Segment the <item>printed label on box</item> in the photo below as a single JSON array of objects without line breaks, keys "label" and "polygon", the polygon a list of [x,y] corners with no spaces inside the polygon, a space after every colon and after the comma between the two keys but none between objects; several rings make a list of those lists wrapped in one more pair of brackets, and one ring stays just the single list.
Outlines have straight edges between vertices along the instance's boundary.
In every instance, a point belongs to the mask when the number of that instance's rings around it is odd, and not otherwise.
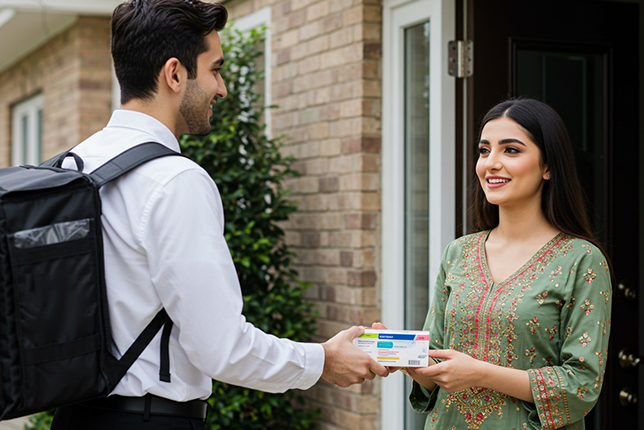
[{"label": "printed label on box", "polygon": [[411,331],[381,330],[367,329],[364,334],[354,340],[353,343],[381,364],[394,367],[428,367],[429,334],[427,331]]}]

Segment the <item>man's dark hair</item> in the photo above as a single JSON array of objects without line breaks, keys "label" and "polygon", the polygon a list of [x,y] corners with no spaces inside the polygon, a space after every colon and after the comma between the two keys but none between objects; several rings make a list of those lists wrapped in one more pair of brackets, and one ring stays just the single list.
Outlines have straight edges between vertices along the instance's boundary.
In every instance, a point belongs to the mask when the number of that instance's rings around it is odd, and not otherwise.
[{"label": "man's dark hair", "polygon": [[203,2],[199,0],[130,0],[117,6],[112,15],[111,49],[116,75],[121,88],[121,104],[126,103],[134,98],[147,99],[152,98],[158,89],[157,80],[161,69],[168,59],[176,57],[187,70],[189,80],[197,77],[197,56],[209,49],[205,36],[214,30],[219,31],[223,29],[227,20],[227,11],[223,5]]}]

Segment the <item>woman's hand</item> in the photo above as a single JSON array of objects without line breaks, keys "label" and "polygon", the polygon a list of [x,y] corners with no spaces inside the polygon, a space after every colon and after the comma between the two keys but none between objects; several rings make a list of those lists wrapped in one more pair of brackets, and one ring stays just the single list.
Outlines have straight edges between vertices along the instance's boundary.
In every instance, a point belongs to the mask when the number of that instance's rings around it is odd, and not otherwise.
[{"label": "woman's hand", "polygon": [[[433,384],[437,384],[450,393],[462,390],[479,385],[482,372],[481,367],[486,364],[468,355],[454,350],[449,349],[447,350],[430,350],[428,354],[431,357],[446,360],[425,368],[408,368],[407,371],[419,384],[423,385],[426,389],[433,388]],[[427,386],[420,380],[424,381],[428,380],[433,382]],[[414,377],[416,374],[419,378]]]}]

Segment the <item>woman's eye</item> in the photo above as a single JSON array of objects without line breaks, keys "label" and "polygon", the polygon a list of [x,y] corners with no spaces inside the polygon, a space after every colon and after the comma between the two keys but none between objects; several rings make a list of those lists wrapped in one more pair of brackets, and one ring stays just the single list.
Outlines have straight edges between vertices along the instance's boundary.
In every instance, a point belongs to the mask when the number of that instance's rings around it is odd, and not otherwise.
[{"label": "woman's eye", "polygon": [[506,147],[506,151],[505,152],[513,154],[521,152],[516,148],[512,147]]},{"label": "woman's eye", "polygon": [[483,154],[487,154],[489,153],[489,149],[486,147],[478,147],[477,149],[477,153],[483,155]]}]

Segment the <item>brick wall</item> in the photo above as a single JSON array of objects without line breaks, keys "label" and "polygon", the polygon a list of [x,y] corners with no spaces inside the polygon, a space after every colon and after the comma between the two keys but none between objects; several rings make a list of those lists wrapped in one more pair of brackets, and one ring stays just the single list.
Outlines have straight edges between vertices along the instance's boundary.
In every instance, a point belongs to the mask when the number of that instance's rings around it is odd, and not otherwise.
[{"label": "brick wall", "polygon": [[76,144],[103,127],[109,119],[112,110],[110,40],[110,18],[80,17],[72,26],[6,70],[0,72],[0,166],[4,167],[11,164],[11,109],[14,104],[39,93],[44,94],[43,125],[43,157],[47,158]]},{"label": "brick wall", "polygon": [[[381,8],[379,0],[238,0],[225,3],[232,18],[240,17],[267,5],[272,6],[273,73],[272,82],[273,103],[280,106],[273,111],[273,135],[289,135],[284,151],[298,158],[296,167],[303,175],[286,183],[300,208],[285,225],[287,241],[297,254],[296,267],[304,281],[315,283],[307,295],[318,311],[318,342],[352,325],[367,325],[380,320],[379,285],[380,226],[381,80]],[[371,382],[341,390],[323,381],[305,393],[313,406],[321,408],[323,413],[318,429],[354,429],[367,430],[379,428],[379,381]]]}]

